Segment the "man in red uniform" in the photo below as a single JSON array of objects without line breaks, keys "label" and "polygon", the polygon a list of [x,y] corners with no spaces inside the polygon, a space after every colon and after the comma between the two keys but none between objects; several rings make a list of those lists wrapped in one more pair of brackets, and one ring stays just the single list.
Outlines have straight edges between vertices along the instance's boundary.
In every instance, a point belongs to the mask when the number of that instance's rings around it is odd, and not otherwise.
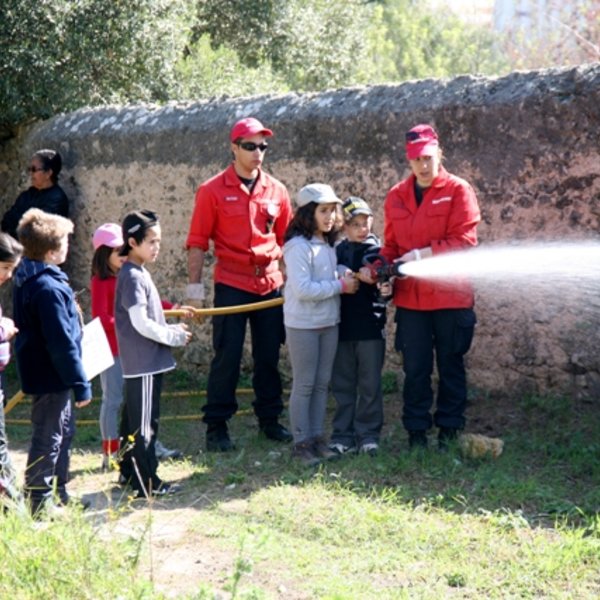
[{"label": "man in red uniform", "polygon": [[[463,357],[470,348],[476,322],[473,290],[467,281],[457,279],[438,281],[412,277],[396,279],[394,287],[394,303],[397,307],[395,347],[402,352],[405,377],[403,392],[403,423],[409,434],[409,443],[412,448],[427,446],[427,431],[434,423],[439,429],[438,442],[441,450],[464,428],[467,396],[466,377]],[[411,129],[406,135],[406,155],[412,171],[411,175],[391,188],[386,197],[384,207],[384,245],[381,254],[389,260],[413,261],[475,246],[477,242],[476,229],[481,217],[476,196],[468,182],[447,172],[441,164],[442,155],[436,131],[429,125],[423,123]],[[432,418],[433,393],[431,383],[434,355],[439,377],[436,409]]]},{"label": "man in red uniform", "polygon": [[[197,191],[192,219],[187,241],[189,282],[187,290],[188,301],[201,301],[205,298],[202,277],[205,254],[212,239],[216,260],[214,271],[214,306],[219,307],[247,304],[279,297],[283,279],[279,261],[282,255],[283,237],[292,215],[290,198],[284,185],[261,169],[272,132],[251,116],[236,122],[229,134],[234,161],[227,169],[202,184]],[[213,345],[215,354],[211,363],[207,388],[207,402],[203,409],[207,432],[207,451],[228,451],[234,447],[229,436],[227,422],[237,411],[238,406],[235,393],[239,377],[247,320],[250,324],[252,342],[254,402],[253,406],[261,430],[268,438],[284,442],[291,441],[291,433],[277,421],[283,409],[281,378],[278,369],[280,346],[284,340],[283,315],[281,306],[266,309],[213,317]]]}]

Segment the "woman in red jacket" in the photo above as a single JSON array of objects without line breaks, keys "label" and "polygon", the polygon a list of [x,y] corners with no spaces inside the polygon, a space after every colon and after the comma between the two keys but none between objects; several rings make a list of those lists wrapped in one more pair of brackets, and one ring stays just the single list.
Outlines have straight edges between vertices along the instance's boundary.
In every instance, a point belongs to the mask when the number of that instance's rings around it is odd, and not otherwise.
[{"label": "woman in red jacket", "polygon": [[[402,352],[405,377],[403,393],[403,423],[409,434],[410,448],[427,447],[427,432],[434,423],[439,428],[438,445],[443,450],[464,426],[467,395],[464,356],[470,347],[476,322],[473,290],[468,282],[454,278],[441,281],[414,277],[396,279],[394,287],[394,303],[397,307],[395,348]],[[385,218],[383,255],[387,260],[415,261],[474,246],[477,242],[476,229],[480,216],[476,194],[467,182],[447,172],[441,164],[442,155],[436,131],[430,125],[422,124],[411,129],[406,135],[406,154],[412,173],[409,177],[395,185],[387,194],[384,207]],[[432,419],[433,393],[431,381],[435,356],[439,378],[437,404]]]}]

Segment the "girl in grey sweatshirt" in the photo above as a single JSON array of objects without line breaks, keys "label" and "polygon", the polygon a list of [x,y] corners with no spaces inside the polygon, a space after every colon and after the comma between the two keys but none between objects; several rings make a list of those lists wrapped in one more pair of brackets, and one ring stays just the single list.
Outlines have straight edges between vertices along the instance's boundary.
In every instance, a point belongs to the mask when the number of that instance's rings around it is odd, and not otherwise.
[{"label": "girl in grey sweatshirt", "polygon": [[301,189],[296,200],[298,208],[286,232],[283,251],[287,277],[284,292],[284,322],[293,378],[290,400],[290,420],[294,438],[293,457],[308,466],[316,465],[323,459],[331,459],[338,456],[328,449],[324,436],[324,427],[328,390],[338,339],[338,325],[340,318],[340,293],[356,293],[359,281],[349,271],[339,277],[336,271],[336,255],[333,246],[339,230],[341,201],[330,186],[323,184],[310,184]]}]

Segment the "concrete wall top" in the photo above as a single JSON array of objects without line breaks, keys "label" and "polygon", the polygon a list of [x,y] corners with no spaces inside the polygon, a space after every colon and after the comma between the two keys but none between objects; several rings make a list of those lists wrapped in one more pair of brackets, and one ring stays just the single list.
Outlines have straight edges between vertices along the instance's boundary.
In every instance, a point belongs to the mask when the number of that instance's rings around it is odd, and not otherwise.
[{"label": "concrete wall top", "polygon": [[[268,95],[248,98],[221,98],[185,104],[118,106],[81,110],[54,118],[38,126],[27,139],[32,150],[41,144],[66,145],[66,163],[84,166],[122,164],[134,161],[167,163],[201,162],[208,152],[227,156],[227,134],[232,123],[244,116],[254,114],[274,128],[277,159],[289,159],[300,155],[320,163],[326,157],[347,159],[349,155],[365,160],[391,154],[403,161],[403,132],[415,122],[427,121],[436,124],[447,155],[473,161],[480,151],[492,155],[519,146],[515,156],[540,153],[545,145],[559,145],[566,151],[572,139],[580,143],[596,142],[596,132],[584,126],[599,108],[596,102],[600,81],[600,65],[588,65],[573,69],[519,72],[500,78],[464,76],[448,80],[430,79],[399,84],[354,88],[309,94]],[[566,128],[562,120],[563,108],[576,102],[583,111],[577,128]],[[492,132],[485,116],[491,110],[505,117],[501,128]],[[532,112],[544,113],[544,125],[536,128],[527,115]],[[135,136],[152,135],[154,143],[135,145]],[[170,142],[176,134],[177,144]]]}]

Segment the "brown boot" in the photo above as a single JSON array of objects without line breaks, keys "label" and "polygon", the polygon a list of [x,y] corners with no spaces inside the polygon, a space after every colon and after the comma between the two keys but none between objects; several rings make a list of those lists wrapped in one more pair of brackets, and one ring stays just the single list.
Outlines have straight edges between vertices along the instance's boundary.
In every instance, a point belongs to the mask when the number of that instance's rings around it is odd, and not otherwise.
[{"label": "brown boot", "polygon": [[321,463],[319,458],[314,452],[312,440],[308,440],[294,444],[292,450],[292,458],[300,462],[307,467],[314,467]]},{"label": "brown boot", "polygon": [[322,437],[317,437],[313,439],[313,450],[315,455],[327,461],[339,459],[340,455],[334,451],[330,449],[325,441]]}]

